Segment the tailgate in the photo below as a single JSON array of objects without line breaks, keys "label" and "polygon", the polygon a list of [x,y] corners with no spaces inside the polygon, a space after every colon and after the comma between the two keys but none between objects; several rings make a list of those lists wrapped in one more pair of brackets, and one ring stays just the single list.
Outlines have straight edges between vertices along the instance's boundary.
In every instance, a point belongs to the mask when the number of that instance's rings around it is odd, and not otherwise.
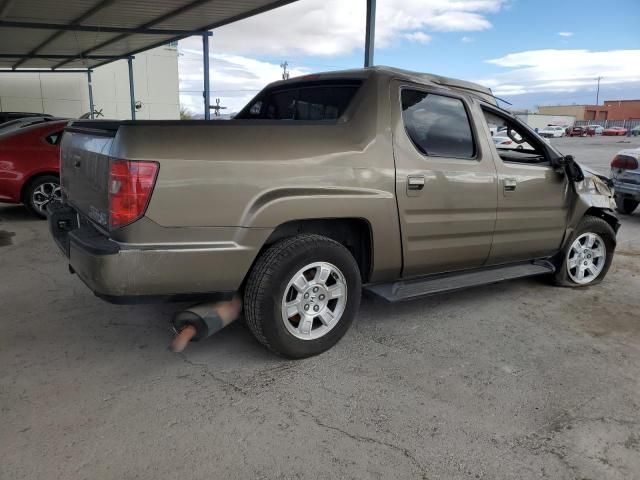
[{"label": "tailgate", "polygon": [[98,224],[106,228],[108,224],[108,198],[109,164],[110,154],[119,122],[75,122],[65,129],[61,145],[61,182],[66,202]]}]

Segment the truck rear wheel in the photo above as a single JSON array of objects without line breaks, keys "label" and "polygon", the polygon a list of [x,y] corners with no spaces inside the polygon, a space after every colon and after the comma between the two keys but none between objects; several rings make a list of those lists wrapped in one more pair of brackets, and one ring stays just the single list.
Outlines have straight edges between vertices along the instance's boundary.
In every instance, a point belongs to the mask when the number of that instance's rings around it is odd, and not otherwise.
[{"label": "truck rear wheel", "polygon": [[566,246],[558,269],[555,274],[555,280],[558,285],[572,287],[582,287],[597,284],[606,276],[612,261],[616,243],[615,233],[611,226],[603,219],[592,216],[585,216],[576,229]]},{"label": "truck rear wheel", "polygon": [[264,345],[276,353],[291,358],[304,358],[321,353],[335,345],[350,327],[359,307],[361,295],[361,281],[359,268],[351,253],[341,244],[324,236],[313,234],[303,234],[282,240],[268,248],[259,258],[251,272],[246,285],[244,297],[244,310],[247,323],[254,336]]}]

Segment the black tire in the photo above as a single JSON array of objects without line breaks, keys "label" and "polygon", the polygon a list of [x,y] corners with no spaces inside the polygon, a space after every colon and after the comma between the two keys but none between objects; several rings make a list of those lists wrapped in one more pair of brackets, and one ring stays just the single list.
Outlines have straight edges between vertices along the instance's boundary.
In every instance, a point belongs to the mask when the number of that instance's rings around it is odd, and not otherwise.
[{"label": "black tire", "polygon": [[[244,294],[244,309],[246,322],[256,339],[275,353],[290,358],[304,358],[322,353],[336,344],[347,331],[354,319],[359,307],[361,296],[361,275],[357,264],[351,253],[342,245],[324,236],[313,234],[301,234],[278,242],[267,249],[258,259],[249,275]],[[288,331],[283,320],[281,310],[281,302],[289,282],[299,270],[315,262],[329,262],[341,271],[347,286],[347,296],[346,305],[341,317],[331,329],[318,339],[304,340],[296,337]]]},{"label": "black tire", "polygon": [[34,202],[34,192],[43,185],[48,184],[56,184],[59,189],[60,184],[59,177],[55,175],[48,174],[37,177],[31,180],[26,186],[23,192],[23,196],[22,201],[31,214],[41,219],[46,219],[46,212],[38,208]]},{"label": "black tire", "polygon": [[[613,259],[616,243],[616,236],[614,231],[610,225],[604,220],[598,217],[590,216],[585,216],[581,221],[569,240],[566,243],[564,250],[560,256],[558,268],[554,276],[554,280],[557,285],[568,287],[585,287],[595,285],[601,282],[606,275],[611,265]],[[605,245],[606,251],[606,255],[604,267],[595,279],[585,284],[581,284],[574,281],[569,275],[566,258],[572,245],[577,238],[584,233],[596,233],[601,237]]]},{"label": "black tire", "polygon": [[616,196],[615,198],[616,206],[616,210],[620,213],[629,215],[633,213],[640,203],[640,202],[632,199]]}]

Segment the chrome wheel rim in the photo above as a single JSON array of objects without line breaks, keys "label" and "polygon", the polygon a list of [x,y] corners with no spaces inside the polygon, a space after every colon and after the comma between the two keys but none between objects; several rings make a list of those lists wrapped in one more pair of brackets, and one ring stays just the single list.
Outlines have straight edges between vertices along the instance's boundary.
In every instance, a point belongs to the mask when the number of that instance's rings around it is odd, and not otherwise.
[{"label": "chrome wheel rim", "polygon": [[54,201],[61,201],[61,189],[58,184],[51,182],[46,182],[39,185],[34,191],[32,195],[32,204],[37,210],[44,213],[45,211],[46,205]]},{"label": "chrome wheel rim", "polygon": [[316,262],[303,267],[291,278],[285,289],[281,304],[282,319],[287,331],[297,338],[303,340],[315,340],[325,335],[339,323],[347,304],[347,285],[344,275],[336,266],[326,262]]},{"label": "chrome wheel rim", "polygon": [[576,238],[571,246],[567,260],[567,271],[569,276],[575,283],[582,284],[587,284],[596,279],[603,270],[606,260],[606,246],[603,240],[598,234],[592,233],[584,233]]}]

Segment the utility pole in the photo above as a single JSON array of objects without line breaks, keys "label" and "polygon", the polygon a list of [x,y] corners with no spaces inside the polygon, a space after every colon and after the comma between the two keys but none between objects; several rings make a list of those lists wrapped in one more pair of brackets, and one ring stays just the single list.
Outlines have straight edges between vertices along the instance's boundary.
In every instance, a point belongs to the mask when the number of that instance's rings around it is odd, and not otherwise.
[{"label": "utility pole", "polygon": [[289,66],[287,61],[284,61],[284,62],[280,64],[280,66],[283,70],[282,77],[283,80],[288,80],[290,75],[288,70],[288,66]]},{"label": "utility pole", "polygon": [[220,98],[216,98],[215,105],[211,105],[209,108],[213,110],[214,110],[214,116],[219,117],[220,115],[220,110],[223,110],[227,108],[228,107],[221,106],[220,103]]},{"label": "utility pole", "polygon": [[602,78],[601,76],[600,76],[596,78],[597,82],[597,88],[596,101],[596,105],[600,104],[599,103],[599,96],[600,82]]}]

